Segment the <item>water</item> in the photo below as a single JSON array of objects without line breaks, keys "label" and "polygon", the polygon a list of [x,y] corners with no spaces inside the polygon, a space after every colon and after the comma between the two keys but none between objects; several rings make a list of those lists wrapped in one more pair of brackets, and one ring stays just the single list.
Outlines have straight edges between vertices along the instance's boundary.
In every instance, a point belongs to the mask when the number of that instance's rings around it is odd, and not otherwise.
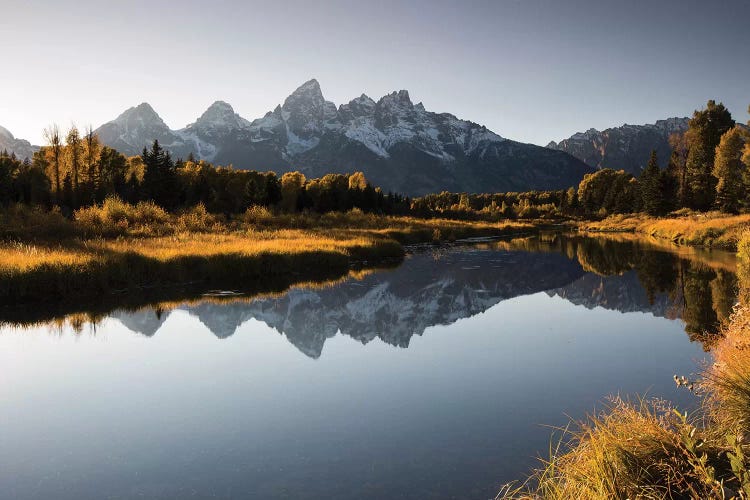
[{"label": "water", "polygon": [[3,326],[0,335],[0,498],[39,499],[160,498],[492,498],[502,483],[523,476],[547,450],[552,429],[600,407],[608,394],[663,396],[688,409],[695,398],[672,382],[673,373],[690,375],[706,357],[713,331],[734,303],[733,257],[683,250],[681,255],[641,244],[557,236],[417,252],[396,269],[364,273],[327,286],[301,287],[266,297],[165,304],[136,311],[115,310],[90,322],[80,315],[50,323]]}]

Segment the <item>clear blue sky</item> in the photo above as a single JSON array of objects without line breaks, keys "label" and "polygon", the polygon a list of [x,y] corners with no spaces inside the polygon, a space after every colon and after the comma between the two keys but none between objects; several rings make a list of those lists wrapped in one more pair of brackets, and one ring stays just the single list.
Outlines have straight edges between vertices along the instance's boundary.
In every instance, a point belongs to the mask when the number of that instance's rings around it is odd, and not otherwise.
[{"label": "clear blue sky", "polygon": [[440,0],[202,1],[127,1],[123,2],[0,0],[0,44],[5,71],[0,82],[0,123],[18,136],[39,143],[43,127],[51,122],[100,125],[137,103],[149,101],[172,129],[191,123],[215,100],[226,100],[246,119],[260,117],[306,80],[317,77],[327,98],[340,105],[364,92],[375,99],[393,90],[407,88],[415,102],[422,101],[430,111],[446,111],[480,123],[509,138],[542,145],[591,127],[603,128],[691,113],[711,98],[724,101],[738,121],[747,121],[747,107],[750,102],[750,1],[644,0],[512,0],[449,2]]}]

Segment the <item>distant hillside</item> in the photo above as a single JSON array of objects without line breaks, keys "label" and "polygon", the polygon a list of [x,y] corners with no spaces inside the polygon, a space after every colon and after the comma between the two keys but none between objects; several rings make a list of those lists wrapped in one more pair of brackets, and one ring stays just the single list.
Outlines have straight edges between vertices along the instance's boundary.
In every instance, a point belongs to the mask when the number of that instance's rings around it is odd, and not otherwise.
[{"label": "distant hillside", "polygon": [[585,132],[577,133],[570,137],[559,142],[550,142],[546,147],[556,150],[564,151],[581,160],[590,166],[598,169],[605,168],[622,169],[637,176],[648,162],[652,150],[656,150],[661,167],[666,166],[672,151],[668,141],[670,135],[687,131],[689,118],[669,118],[652,124],[640,125],[625,125],[600,131],[592,128]]},{"label": "distant hillside", "polygon": [[4,151],[15,154],[19,159],[31,158],[36,151],[38,151],[39,147],[32,145],[29,141],[21,139],[16,139],[11,132],[1,126],[0,127],[0,152]]},{"label": "distant hillside", "polygon": [[96,130],[103,142],[127,154],[137,154],[156,138],[176,156],[184,158],[191,153],[197,158],[237,168],[283,172],[299,170],[309,177],[319,177],[327,173],[362,171],[372,183],[385,189],[415,195],[444,191],[491,192],[566,188],[577,184],[585,174],[594,170],[581,161],[563,152],[506,139],[478,124],[457,118],[451,114],[428,112],[421,103],[413,104],[406,90],[390,93],[376,101],[364,95],[340,106],[324,99],[318,81],[311,80],[298,88],[281,104],[261,118],[249,121],[237,115],[229,104],[219,101],[210,106],[195,122],[180,130],[171,130],[147,102],[129,109],[114,120]]}]

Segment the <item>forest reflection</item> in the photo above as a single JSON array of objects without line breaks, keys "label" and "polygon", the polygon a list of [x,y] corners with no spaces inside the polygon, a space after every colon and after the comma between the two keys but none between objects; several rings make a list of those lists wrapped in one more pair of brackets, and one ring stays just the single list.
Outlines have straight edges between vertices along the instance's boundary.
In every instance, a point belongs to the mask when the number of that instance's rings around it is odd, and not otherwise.
[{"label": "forest reflection", "polygon": [[666,294],[671,306],[666,315],[671,319],[682,319],[685,324],[685,330],[691,340],[702,342],[706,351],[716,339],[722,324],[728,320],[738,297],[737,263],[733,254],[728,252],[682,247],[654,239],[622,235],[593,237],[549,234],[536,238],[516,239],[495,244],[497,248],[535,252],[559,252],[579,262],[584,271],[604,277],[620,276],[633,270],[652,305],[659,294]]},{"label": "forest reflection", "polygon": [[687,336],[710,350],[722,323],[728,320],[738,296],[737,265],[733,254],[674,246],[660,241],[618,235],[592,237],[585,235],[547,234],[532,237],[415,250],[400,267],[389,270],[358,271],[336,281],[285,285],[244,294],[196,294],[195,290],[182,297],[172,289],[162,301],[157,295],[147,303],[118,303],[116,299],[68,314],[51,316],[44,310],[15,311],[2,319],[6,325],[17,327],[44,324],[59,332],[68,327],[75,331],[94,330],[105,318],[114,317],[134,331],[152,336],[173,309],[182,309],[195,316],[219,338],[230,336],[244,322],[252,318],[264,322],[286,336],[289,341],[308,356],[319,357],[325,340],[340,332],[365,343],[377,337],[393,345],[407,347],[412,336],[421,334],[430,326],[446,324],[484,312],[495,304],[518,296],[543,292],[589,308],[599,307],[626,312],[638,311],[684,321]]}]

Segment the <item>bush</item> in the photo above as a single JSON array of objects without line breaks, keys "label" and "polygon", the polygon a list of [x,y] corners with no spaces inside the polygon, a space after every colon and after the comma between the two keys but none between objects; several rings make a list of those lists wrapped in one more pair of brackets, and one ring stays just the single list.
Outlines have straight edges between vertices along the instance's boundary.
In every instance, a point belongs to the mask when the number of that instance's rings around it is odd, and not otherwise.
[{"label": "bush", "polygon": [[219,231],[223,230],[221,222],[219,217],[208,212],[203,204],[199,203],[193,207],[182,212],[177,218],[177,227],[180,231],[197,232]]},{"label": "bush", "polygon": [[101,205],[82,208],[73,213],[76,226],[85,236],[98,236],[107,237],[123,235],[127,232],[145,235],[160,235],[169,234],[174,231],[174,227],[170,224],[170,215],[163,209],[152,202],[140,202],[135,206],[124,202],[116,197],[108,197]]},{"label": "bush", "polygon": [[254,225],[266,225],[273,221],[274,217],[273,213],[266,207],[258,205],[253,205],[246,210],[242,218],[243,222]]},{"label": "bush", "polygon": [[22,204],[14,204],[5,209],[0,211],[0,240],[15,240],[54,239],[70,237],[75,234],[75,228],[71,222],[65,218],[57,207],[50,211],[45,210],[39,207],[34,207]]}]

